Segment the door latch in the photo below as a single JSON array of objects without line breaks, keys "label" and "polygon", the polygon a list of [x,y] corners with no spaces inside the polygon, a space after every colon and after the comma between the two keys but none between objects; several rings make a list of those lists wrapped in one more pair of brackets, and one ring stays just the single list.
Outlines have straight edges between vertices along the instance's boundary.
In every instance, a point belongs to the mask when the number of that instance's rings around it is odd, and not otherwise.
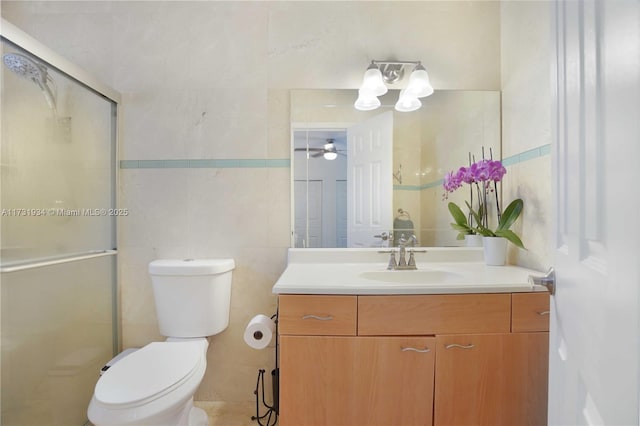
[{"label": "door latch", "polygon": [[556,284],[556,280],[555,271],[553,267],[550,267],[545,276],[539,276],[529,275],[529,282],[535,285],[540,285],[546,287],[551,296],[555,294]]}]

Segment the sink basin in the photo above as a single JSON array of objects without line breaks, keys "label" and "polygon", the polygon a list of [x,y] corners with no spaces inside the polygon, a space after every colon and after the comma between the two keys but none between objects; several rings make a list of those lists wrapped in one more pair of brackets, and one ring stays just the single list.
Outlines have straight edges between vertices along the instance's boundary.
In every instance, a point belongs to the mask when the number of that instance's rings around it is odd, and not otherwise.
[{"label": "sink basin", "polygon": [[436,284],[447,283],[460,280],[463,276],[459,274],[451,272],[439,270],[387,270],[383,271],[366,271],[359,274],[360,277],[368,280],[391,283],[406,284]]}]

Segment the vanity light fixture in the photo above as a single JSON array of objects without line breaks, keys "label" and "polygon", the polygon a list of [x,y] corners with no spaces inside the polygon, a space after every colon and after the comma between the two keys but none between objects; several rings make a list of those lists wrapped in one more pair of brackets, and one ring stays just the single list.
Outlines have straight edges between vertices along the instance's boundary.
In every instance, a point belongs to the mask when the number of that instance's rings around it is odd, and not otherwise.
[{"label": "vanity light fixture", "polygon": [[419,109],[422,104],[419,98],[425,97],[430,95],[435,91],[430,83],[426,70],[420,61],[382,61],[372,60],[365,73],[362,84],[358,92],[358,98],[354,105],[356,109],[365,111],[374,110],[382,105],[378,97],[386,93],[388,89],[385,84],[393,84],[401,80],[404,76],[404,70],[406,66],[415,66],[409,78],[409,82],[405,88],[401,90],[399,98],[395,106],[396,110],[404,112],[413,111]]}]

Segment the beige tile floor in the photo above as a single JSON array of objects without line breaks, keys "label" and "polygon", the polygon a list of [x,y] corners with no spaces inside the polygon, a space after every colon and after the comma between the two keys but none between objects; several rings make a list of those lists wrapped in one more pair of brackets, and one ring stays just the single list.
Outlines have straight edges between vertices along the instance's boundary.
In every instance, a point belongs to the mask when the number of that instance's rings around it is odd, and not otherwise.
[{"label": "beige tile floor", "polygon": [[195,401],[194,405],[201,408],[207,412],[210,426],[258,426],[257,422],[251,420],[251,416],[255,415],[255,402],[227,402]]},{"label": "beige tile floor", "polygon": [[[257,422],[251,420],[251,416],[255,414],[255,402],[226,402],[194,401],[194,405],[201,408],[207,413],[209,420],[209,426],[259,426]],[[83,426],[93,426],[92,422],[88,422]]]}]

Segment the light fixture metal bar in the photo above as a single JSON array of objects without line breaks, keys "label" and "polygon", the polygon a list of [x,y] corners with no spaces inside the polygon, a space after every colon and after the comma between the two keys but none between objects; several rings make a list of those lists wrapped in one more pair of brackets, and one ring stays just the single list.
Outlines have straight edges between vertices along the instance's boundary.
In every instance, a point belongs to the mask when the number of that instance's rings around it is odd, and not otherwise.
[{"label": "light fixture metal bar", "polygon": [[371,62],[376,65],[417,65],[421,64],[421,61],[401,61],[381,60],[372,60]]}]

